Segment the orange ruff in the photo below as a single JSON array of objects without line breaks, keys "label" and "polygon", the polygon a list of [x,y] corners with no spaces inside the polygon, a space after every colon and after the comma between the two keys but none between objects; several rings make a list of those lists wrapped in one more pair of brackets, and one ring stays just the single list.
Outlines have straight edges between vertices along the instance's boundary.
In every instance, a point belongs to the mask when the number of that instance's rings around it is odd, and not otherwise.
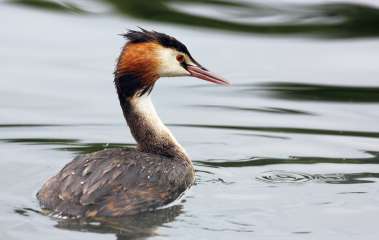
[{"label": "orange ruff", "polygon": [[117,64],[115,75],[119,76],[125,73],[131,73],[139,76],[143,85],[152,85],[159,77],[157,70],[159,62],[157,60],[158,58],[154,56],[160,46],[154,42],[149,42],[145,43],[130,43],[125,45],[122,51]]}]

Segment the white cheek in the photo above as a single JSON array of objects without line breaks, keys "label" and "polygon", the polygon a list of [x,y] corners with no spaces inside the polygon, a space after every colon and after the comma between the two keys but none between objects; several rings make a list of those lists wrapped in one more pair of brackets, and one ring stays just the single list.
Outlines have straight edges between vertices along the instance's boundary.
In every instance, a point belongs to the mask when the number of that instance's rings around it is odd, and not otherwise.
[{"label": "white cheek", "polygon": [[161,77],[185,76],[189,75],[189,71],[188,73],[180,64],[177,60],[176,57],[179,53],[176,51],[172,49],[166,48],[160,48],[158,52],[158,56],[160,64],[159,65],[158,72]]}]

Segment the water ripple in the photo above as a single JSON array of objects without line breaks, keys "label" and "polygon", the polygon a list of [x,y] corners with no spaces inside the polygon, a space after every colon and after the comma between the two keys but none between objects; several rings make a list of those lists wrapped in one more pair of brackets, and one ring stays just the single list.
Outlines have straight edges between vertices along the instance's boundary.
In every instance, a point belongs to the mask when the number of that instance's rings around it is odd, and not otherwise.
[{"label": "water ripple", "polygon": [[7,138],[5,139],[0,139],[0,142],[9,143],[14,143],[24,145],[30,145],[51,146],[55,146],[52,148],[56,150],[67,151],[82,154],[89,153],[105,149],[114,148],[118,148],[122,147],[127,148],[133,148],[137,145],[133,143],[112,143],[90,142],[82,142],[78,139],[60,138]]},{"label": "water ripple", "polygon": [[353,86],[329,85],[318,84],[300,83],[267,82],[266,83],[250,84],[242,84],[237,86],[242,88],[239,92],[251,94],[258,94],[280,99],[293,100],[325,102],[354,103],[375,103],[379,102],[379,87]]},{"label": "water ripple", "polygon": [[235,106],[215,105],[200,104],[191,106],[195,107],[211,109],[216,109],[234,111],[256,112],[268,113],[279,114],[303,115],[315,115],[314,113],[298,110],[276,107],[265,107],[261,108],[243,107]]},{"label": "water ripple", "polygon": [[195,161],[197,164],[210,167],[243,167],[260,166],[282,164],[308,164],[323,163],[346,164],[379,164],[379,152],[365,151],[365,153],[370,155],[370,157],[360,158],[338,158],[316,157],[301,157],[277,158],[273,158],[253,157],[249,159],[229,160],[231,159],[213,159],[205,161]]},{"label": "water ripple", "polygon": [[256,179],[262,181],[270,183],[301,183],[306,182],[314,180],[313,179],[312,175],[304,173],[295,172],[279,171],[269,171],[261,174],[260,176],[256,177]]},{"label": "water ripple", "polygon": [[[176,0],[131,0],[127,1],[115,0],[105,0],[101,2],[110,8],[115,13],[147,21],[178,24],[196,27],[205,27],[214,29],[238,32],[268,34],[283,35],[296,34],[311,35],[330,38],[334,37],[375,37],[379,35],[378,26],[379,12],[378,8],[360,3],[340,3],[298,4],[283,3],[277,4],[265,2],[265,4],[242,1],[214,0],[188,0],[184,1]],[[60,1],[44,0],[15,0],[6,2],[27,7],[58,12],[65,12],[78,14],[91,13],[82,7],[75,4]],[[204,9],[208,8],[217,12],[217,16],[211,16],[207,10],[205,15],[187,6],[189,5]]]},{"label": "water ripple", "polygon": [[319,174],[310,174],[302,172],[295,172],[289,171],[277,170],[275,171],[269,171],[261,173],[260,175],[256,177],[257,180],[268,183],[297,183],[314,182],[318,183],[339,184],[345,184],[368,183],[372,183],[377,181],[372,178],[379,178],[379,173],[369,173],[365,172],[361,173],[341,173]]},{"label": "water ripple", "polygon": [[322,135],[340,136],[359,137],[375,138],[379,138],[379,132],[373,132],[375,131],[369,132],[360,131],[342,130],[334,130],[310,128],[305,128],[283,127],[272,127],[250,126],[224,125],[195,124],[194,124],[167,124],[170,126],[184,127],[201,128],[217,129],[234,130],[248,131],[267,132],[288,133],[299,134]]}]

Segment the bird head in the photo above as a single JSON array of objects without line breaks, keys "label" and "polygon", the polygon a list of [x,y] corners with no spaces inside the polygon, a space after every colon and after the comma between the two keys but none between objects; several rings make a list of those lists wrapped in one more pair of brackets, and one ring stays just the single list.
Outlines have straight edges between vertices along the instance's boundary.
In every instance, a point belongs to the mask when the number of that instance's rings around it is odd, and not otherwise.
[{"label": "bird head", "polygon": [[162,33],[142,29],[139,31],[130,30],[122,35],[128,40],[123,49],[118,60],[115,72],[115,80],[118,85],[128,89],[129,95],[142,95],[151,91],[156,81],[161,77],[190,76],[218,84],[228,85],[228,82],[212,73],[198,63],[191,55],[185,45],[173,37]]}]

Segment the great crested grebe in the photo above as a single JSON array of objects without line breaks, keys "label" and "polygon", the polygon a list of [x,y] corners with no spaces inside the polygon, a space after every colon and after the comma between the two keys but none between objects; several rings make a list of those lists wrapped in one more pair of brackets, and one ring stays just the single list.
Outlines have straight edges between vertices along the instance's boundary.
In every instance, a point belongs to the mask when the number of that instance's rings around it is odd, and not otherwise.
[{"label": "great crested grebe", "polygon": [[109,149],[79,156],[69,163],[56,175],[48,179],[36,195],[42,207],[56,214],[72,217],[124,216],[154,209],[169,203],[178,198],[194,181],[194,171],[192,163],[182,146],[178,143],[169,130],[160,120],[150,100],[149,94],[159,77],[192,76],[215,83],[227,85],[227,82],[211,73],[194,60],[184,44],[172,37],[162,33],[141,29],[141,31],[129,30],[124,36],[128,40],[121,52],[116,67],[114,81],[122,110],[127,123],[137,143],[137,149]]}]

